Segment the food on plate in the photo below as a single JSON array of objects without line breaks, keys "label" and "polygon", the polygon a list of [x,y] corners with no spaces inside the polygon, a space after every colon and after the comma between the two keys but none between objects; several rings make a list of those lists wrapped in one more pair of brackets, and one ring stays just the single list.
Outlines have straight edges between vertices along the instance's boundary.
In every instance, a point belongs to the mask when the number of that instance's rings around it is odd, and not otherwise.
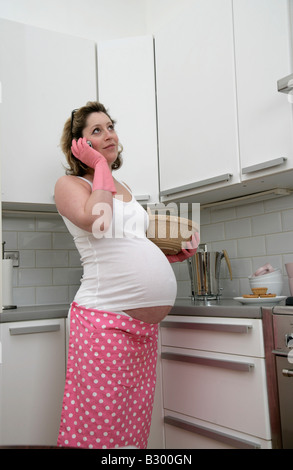
[{"label": "food on plate", "polygon": [[268,289],[267,287],[260,287],[256,288],[251,288],[251,289],[253,293],[254,294],[259,295],[257,296],[262,295],[266,294],[266,293]]}]

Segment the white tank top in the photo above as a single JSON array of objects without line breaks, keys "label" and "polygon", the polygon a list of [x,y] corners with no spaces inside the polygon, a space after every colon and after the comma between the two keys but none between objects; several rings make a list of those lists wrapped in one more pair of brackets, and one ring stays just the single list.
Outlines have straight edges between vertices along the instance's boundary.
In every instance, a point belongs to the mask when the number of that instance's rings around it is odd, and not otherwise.
[{"label": "white tank top", "polygon": [[115,312],[135,308],[150,307],[168,305],[172,306],[175,301],[177,290],[176,279],[172,268],[166,257],[157,246],[146,237],[146,232],[149,222],[147,213],[132,195],[131,202],[124,202],[115,197],[113,201],[113,210],[112,225],[102,238],[96,238],[93,234],[78,227],[63,216],[64,221],[69,231],[72,235],[80,255],[83,268],[83,274],[80,287],[74,299],[78,304],[88,308],[93,308]]}]

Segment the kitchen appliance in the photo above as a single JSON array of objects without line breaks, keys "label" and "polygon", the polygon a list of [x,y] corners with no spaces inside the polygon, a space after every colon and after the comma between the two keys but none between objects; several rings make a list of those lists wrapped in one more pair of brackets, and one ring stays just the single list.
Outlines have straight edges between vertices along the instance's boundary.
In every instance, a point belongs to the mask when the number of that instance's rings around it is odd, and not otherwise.
[{"label": "kitchen appliance", "polygon": [[219,282],[221,262],[224,257],[226,262],[227,263],[230,275],[230,279],[232,280],[232,271],[230,261],[226,250],[213,252],[207,251],[207,246],[204,244],[200,244],[198,250],[192,257],[188,258],[188,264],[191,283],[191,291],[193,299],[202,300],[211,300],[220,298],[222,289]]},{"label": "kitchen appliance", "polygon": [[293,299],[292,297],[287,299],[285,306],[277,306],[273,308],[273,315],[274,347],[272,352],[275,358],[279,406],[281,432],[282,448],[287,449],[293,449],[293,361],[293,306],[289,306]]}]

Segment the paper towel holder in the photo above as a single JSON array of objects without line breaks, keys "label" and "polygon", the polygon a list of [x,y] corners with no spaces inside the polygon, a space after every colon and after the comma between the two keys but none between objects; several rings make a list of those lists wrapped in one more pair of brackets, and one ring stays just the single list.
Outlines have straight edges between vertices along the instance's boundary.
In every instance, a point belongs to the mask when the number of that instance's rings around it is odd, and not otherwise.
[{"label": "paper towel holder", "polygon": [[[3,274],[4,274],[5,267],[3,265],[2,268],[2,302],[5,302],[5,296],[7,301],[8,299],[7,305],[2,305],[2,311],[5,310],[16,309],[17,307],[18,306],[12,304],[12,301],[10,304],[9,300],[13,300],[12,293],[12,273],[10,270],[10,277],[11,275],[10,283],[4,282]],[[9,261],[7,260],[4,261],[5,255],[4,245],[6,244],[5,240],[2,244],[2,263]],[[11,290],[10,296],[9,294],[7,299],[6,290],[6,289]],[[13,262],[14,261],[10,260],[12,264],[11,265],[13,268]]]}]

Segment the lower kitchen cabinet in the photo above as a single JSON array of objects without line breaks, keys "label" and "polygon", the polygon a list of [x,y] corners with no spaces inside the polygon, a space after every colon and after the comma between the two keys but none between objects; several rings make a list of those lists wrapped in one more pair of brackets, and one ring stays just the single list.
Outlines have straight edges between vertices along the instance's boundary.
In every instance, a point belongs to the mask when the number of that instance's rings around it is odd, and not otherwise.
[{"label": "lower kitchen cabinet", "polygon": [[48,446],[56,445],[58,435],[65,380],[65,319],[54,319],[1,323],[2,356],[1,393],[0,397],[1,411],[0,436],[0,445],[5,446],[17,445]]},{"label": "lower kitchen cabinet", "polygon": [[161,379],[158,384],[162,391],[163,415],[161,421],[161,432],[164,437],[165,449],[184,448],[237,448],[271,448],[272,444],[266,375],[266,369],[261,319],[169,316],[161,324],[161,350],[159,362],[161,369]]}]

